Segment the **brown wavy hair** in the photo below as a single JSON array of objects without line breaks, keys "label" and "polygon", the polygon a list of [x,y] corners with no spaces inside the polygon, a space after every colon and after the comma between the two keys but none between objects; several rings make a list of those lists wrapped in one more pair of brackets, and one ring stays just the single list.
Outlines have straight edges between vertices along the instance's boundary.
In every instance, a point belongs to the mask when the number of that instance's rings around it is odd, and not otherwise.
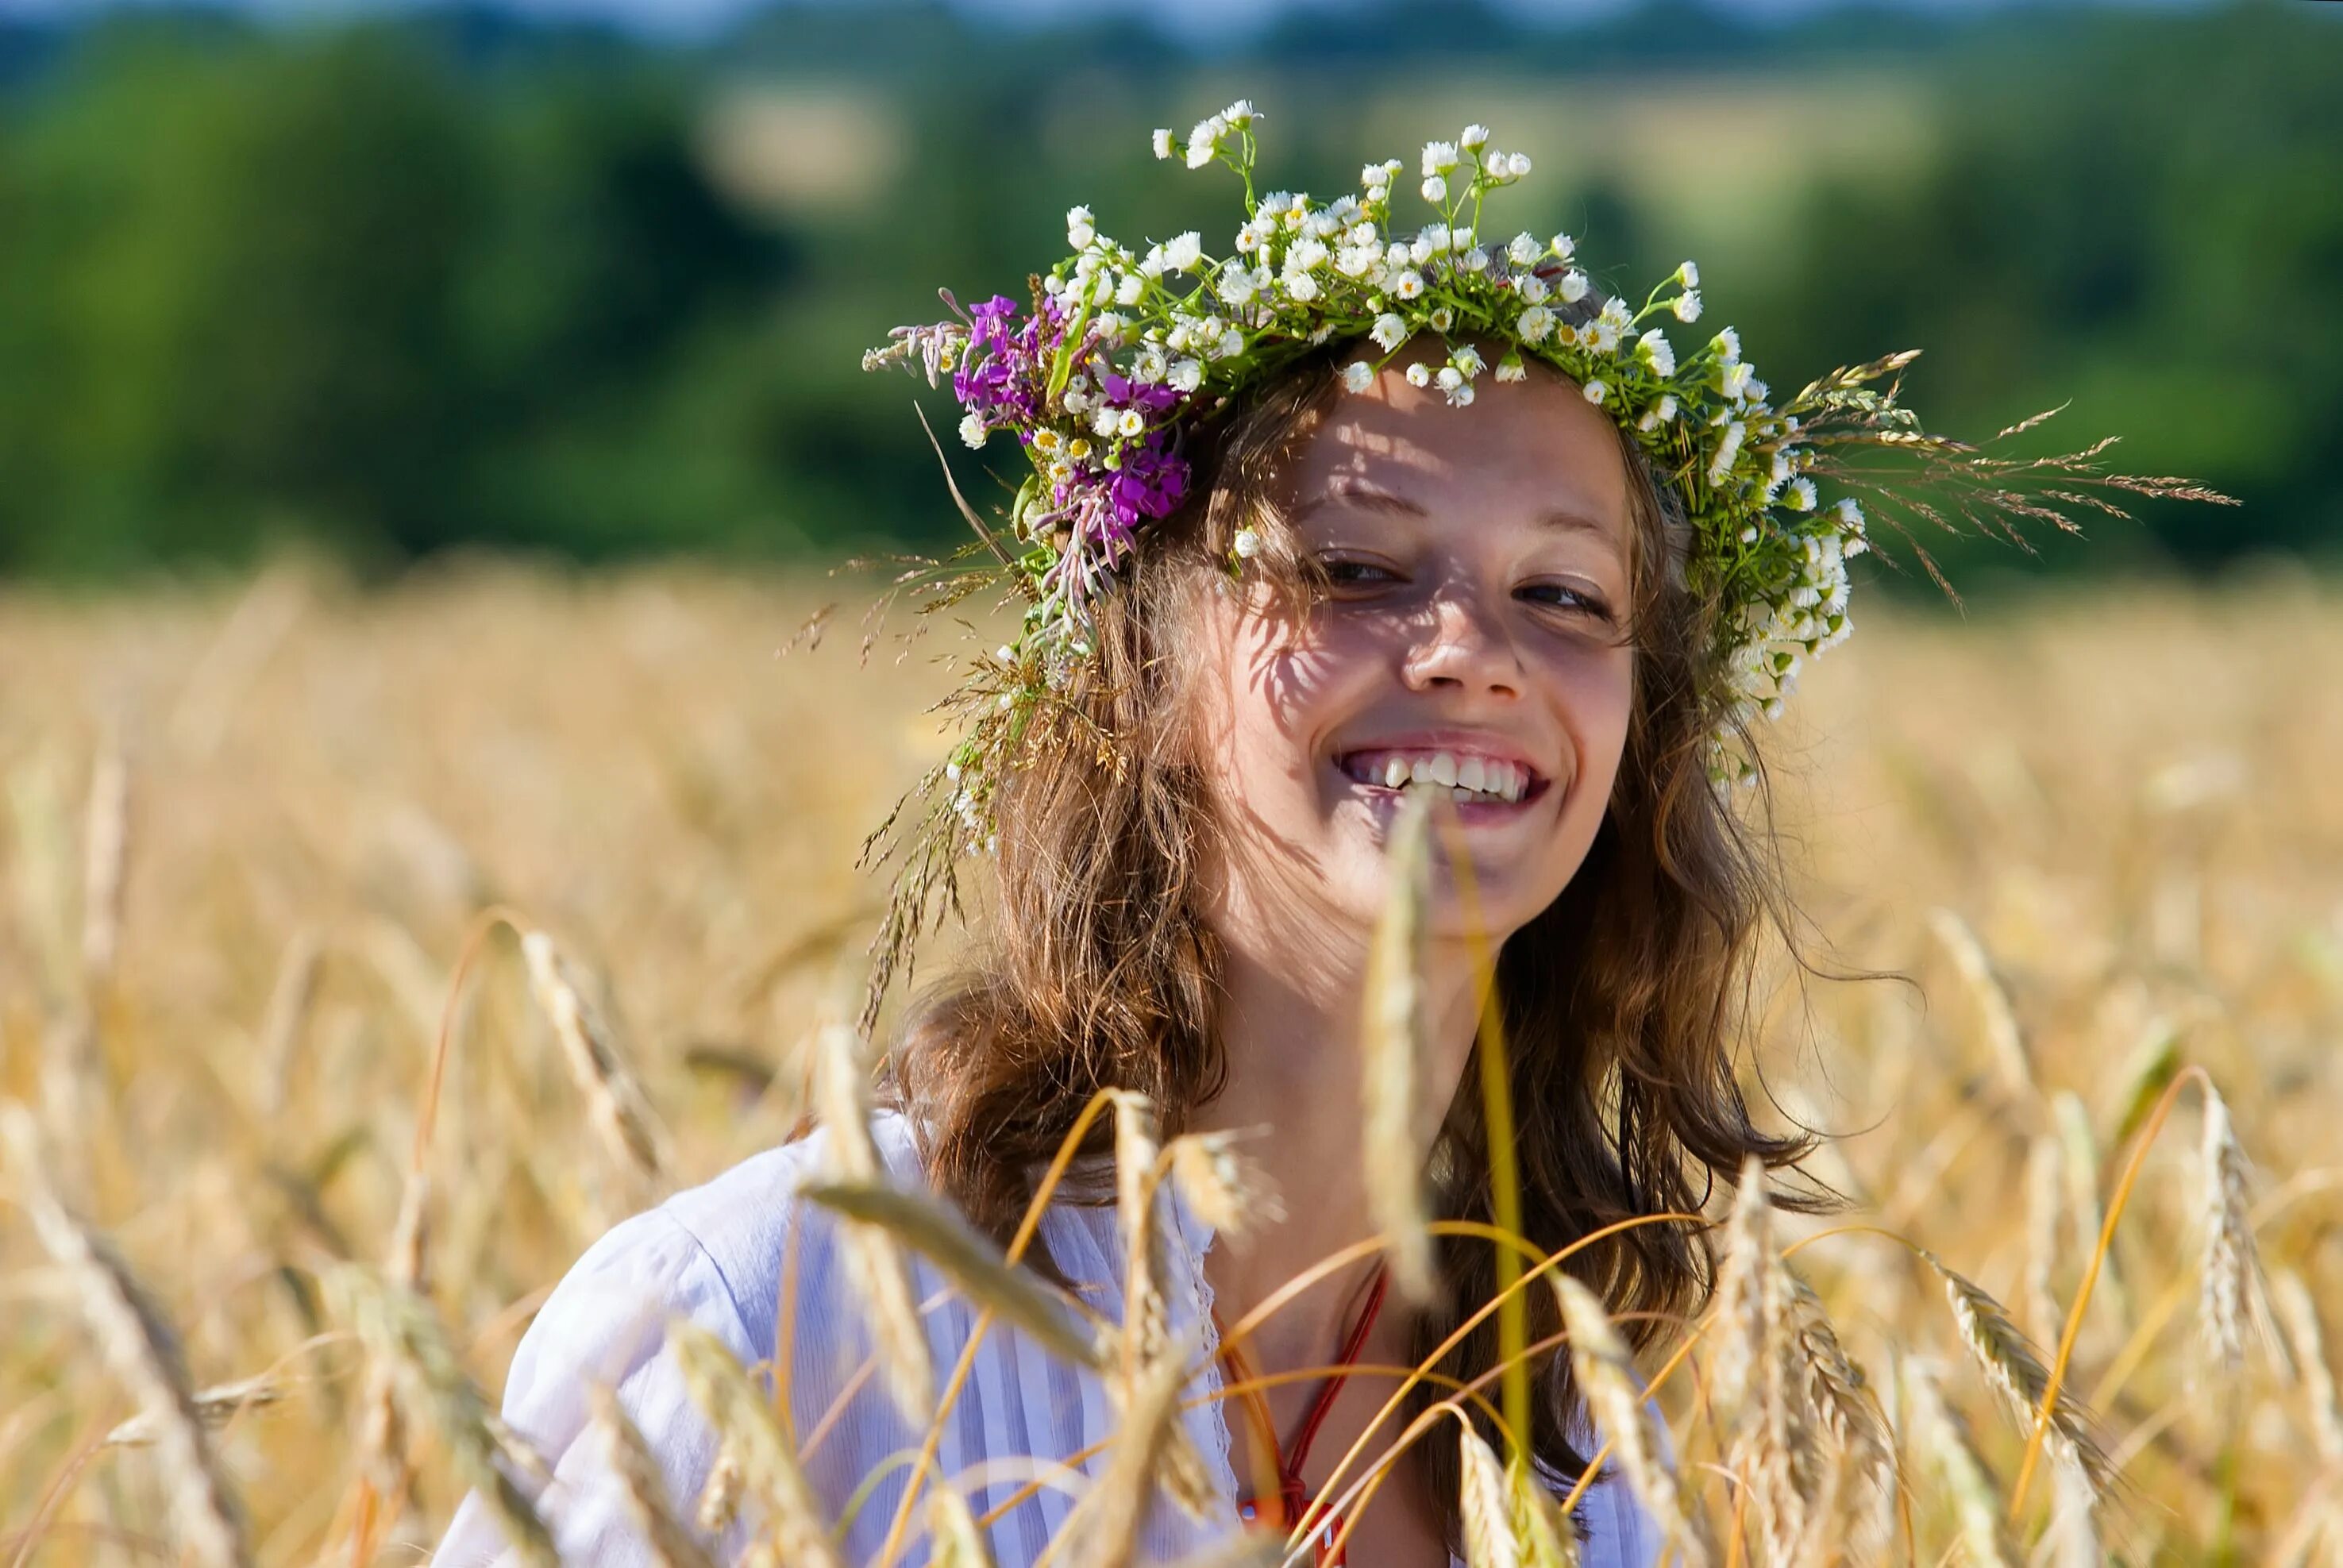
[{"label": "brown wavy hair", "polygon": [[[1360,346],[1332,343],[1257,387],[1191,442],[1197,484],[1182,510],[1162,520],[1097,612],[1097,656],[1065,696],[1092,739],[1037,748],[999,787],[997,857],[978,904],[990,915],[959,972],[914,1000],[890,1054],[892,1097],[912,1113],[931,1177],[979,1225],[1005,1241],[1029,1205],[1036,1175],[1100,1089],[1141,1091],[1174,1136],[1223,1088],[1226,1063],[1214,1024],[1223,953],[1200,912],[1215,847],[1206,775],[1188,739],[1197,596],[1223,589],[1235,530],[1254,528],[1272,584],[1308,598],[1325,581],[1282,519],[1279,479],[1339,395],[1336,370]],[[1637,648],[1629,729],[1608,812],[1581,867],[1554,903],[1502,945],[1497,979],[1507,1037],[1525,1239],[1549,1252],[1622,1219],[1663,1211],[1698,1212],[1752,1153],[1774,1167],[1795,1161],[1812,1140],[1767,1136],[1752,1126],[1732,1061],[1760,928],[1770,918],[1786,939],[1796,923],[1774,841],[1771,789],[1761,762],[1751,828],[1706,775],[1702,740],[1727,709],[1706,668],[1718,606],[1686,581],[1692,531],[1665,477],[1621,431],[1632,512],[1630,636]],[[1710,1292],[1715,1261],[1704,1227],[1646,1223],[1593,1243],[1570,1262],[1641,1350],[1683,1322]],[[1493,1221],[1476,1045],[1433,1148],[1428,1178],[1440,1217]],[[1425,1356],[1496,1289],[1494,1255],[1483,1241],[1446,1237],[1439,1248],[1442,1301],[1421,1319],[1417,1355]],[[1543,1357],[1533,1452],[1561,1477],[1582,1473],[1584,1419],[1566,1355]],[[1448,1444],[1418,1447],[1455,1543],[1458,1455]],[[1498,1359],[1493,1317],[1467,1338],[1439,1370],[1470,1379]],[[1551,1293],[1530,1293],[1533,1341],[1560,1332]],[[1111,1154],[1111,1127],[1101,1123],[1084,1154]]]}]

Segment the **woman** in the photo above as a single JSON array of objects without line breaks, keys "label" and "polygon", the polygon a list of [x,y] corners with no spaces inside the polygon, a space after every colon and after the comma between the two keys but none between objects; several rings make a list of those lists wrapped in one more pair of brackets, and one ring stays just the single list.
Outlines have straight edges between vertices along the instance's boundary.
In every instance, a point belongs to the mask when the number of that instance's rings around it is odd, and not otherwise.
[{"label": "woman", "polygon": [[[1479,1062],[1477,936],[1494,943],[1523,1241],[1569,1261],[1638,1347],[1678,1326],[1704,1293],[1709,1256],[1695,1225],[1631,1221],[1700,1209],[1718,1176],[1801,1151],[1751,1127],[1731,1070],[1732,990],[1780,890],[1732,805],[1722,747],[1846,630],[1845,559],[1865,548],[1859,507],[1818,508],[1799,416],[1770,409],[1729,328],[1687,365],[1622,301],[1591,294],[1566,237],[1482,247],[1458,221],[1527,168],[1479,129],[1425,148],[1423,194],[1450,220],[1403,242],[1388,229],[1393,164],[1367,166],[1362,198],[1263,197],[1222,262],[1185,236],[1139,258],[1099,237],[1086,208],[1029,316],[998,298],[957,322],[900,332],[894,354],[952,374],[971,445],[1012,431],[1036,467],[1005,536],[974,521],[1031,605],[1020,639],[976,668],[961,696],[971,727],[917,827],[876,987],[965,851],[989,852],[984,947],[902,1025],[868,1142],[834,1123],[618,1227],[585,1254],[537,1317],[511,1367],[505,1416],[554,1466],[538,1503],[565,1555],[602,1563],[643,1556],[635,1513],[587,1419],[589,1386],[614,1387],[687,1517],[717,1467],[717,1447],[661,1339],[671,1313],[709,1328],[744,1364],[777,1358],[812,1490],[852,1562],[925,1556],[929,1517],[904,1492],[939,1382],[865,1376],[871,1356],[904,1362],[849,1237],[798,1185],[873,1155],[893,1182],[936,1191],[997,1242],[1014,1246],[1041,1172],[1103,1091],[1143,1096],[1161,1131],[1247,1151],[1282,1205],[1254,1204],[1242,1235],[1177,1181],[1161,1191],[1162,1340],[1200,1347],[1176,1440],[1202,1469],[1182,1506],[1160,1497],[1131,1542],[1137,1559],[1170,1563],[1230,1540],[1244,1513],[1339,1518],[1356,1568],[1446,1563],[1461,1545],[1457,1441],[1415,1442],[1366,1501],[1342,1495],[1403,1423],[1376,1421],[1399,1369],[1426,1362],[1499,1284],[1486,1241],[1443,1236],[1432,1277],[1411,1292],[1393,1224],[1419,1178],[1392,1150],[1429,1150],[1420,1179],[1439,1218],[1496,1219]],[[1131,1392],[995,1323],[940,1422],[931,1474],[981,1518],[997,1563],[1041,1559],[1091,1482],[1109,1462]],[[1363,1000],[1377,927],[1395,892],[1391,838],[1405,789],[1446,798],[1421,928],[1413,1127],[1363,1149]],[[1125,1318],[1110,1116],[1092,1122],[1070,1183],[1051,1192],[1028,1261],[1114,1329]],[[1526,1295],[1535,1375],[1529,1448],[1554,1493],[1569,1493],[1598,1447],[1545,1289]],[[1650,1563],[1659,1533],[1608,1467],[1580,1492],[1583,1562]],[[941,1272],[911,1261],[928,1370],[956,1365],[976,1315]],[[1891,392],[1832,400],[1900,357],[1801,395],[1806,432],[1906,430]],[[1266,1402],[1230,1396],[1219,1335],[1318,1261],[1383,1236],[1249,1330],[1241,1363]],[[1157,151],[1252,171],[1253,110],[1240,103]],[[477,1496],[458,1515],[437,1561],[484,1562],[503,1539]],[[1467,1382],[1493,1371],[1499,1335],[1483,1322],[1435,1369]],[[1690,263],[1643,315],[1698,316]],[[1432,1408],[1454,1384],[1422,1382],[1403,1414]]]}]

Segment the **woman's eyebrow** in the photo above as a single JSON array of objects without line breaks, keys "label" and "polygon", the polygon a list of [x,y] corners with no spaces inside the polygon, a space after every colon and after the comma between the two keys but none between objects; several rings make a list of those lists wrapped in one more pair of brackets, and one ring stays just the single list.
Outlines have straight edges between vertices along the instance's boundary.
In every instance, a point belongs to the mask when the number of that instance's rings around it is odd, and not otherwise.
[{"label": "woman's eyebrow", "polygon": [[[1430,515],[1423,506],[1409,498],[1359,480],[1336,480],[1322,492],[1302,502],[1292,513],[1297,520],[1324,505],[1346,501],[1363,509],[1420,518]],[[1534,520],[1537,528],[1590,534],[1606,542],[1613,542],[1613,528],[1601,520],[1568,508],[1554,508],[1539,514]]]}]

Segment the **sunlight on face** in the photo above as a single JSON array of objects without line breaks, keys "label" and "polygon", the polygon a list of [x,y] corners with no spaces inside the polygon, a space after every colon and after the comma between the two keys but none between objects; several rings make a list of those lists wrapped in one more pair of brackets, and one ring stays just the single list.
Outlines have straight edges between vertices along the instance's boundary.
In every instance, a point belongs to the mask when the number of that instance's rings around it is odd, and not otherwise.
[{"label": "sunlight on face", "polygon": [[[1273,607],[1263,591],[1215,598],[1208,612],[1202,741],[1230,852],[1217,922],[1257,925],[1271,940],[1299,919],[1372,925],[1386,895],[1383,842],[1400,799],[1395,783],[1425,777],[1472,795],[1457,800],[1489,934],[1501,940],[1550,904],[1581,865],[1604,816],[1628,728],[1634,664],[1619,627],[1630,602],[1628,481],[1609,417],[1584,401],[1576,384],[1535,365],[1526,381],[1502,384],[1484,372],[1467,407],[1405,382],[1405,364],[1440,356],[1438,342],[1412,345],[1363,393],[1342,395],[1308,441],[1284,487],[1302,548],[1325,563],[1335,587],[1314,618]],[[1449,877],[1438,877],[1433,930],[1458,935],[1464,925]]]}]

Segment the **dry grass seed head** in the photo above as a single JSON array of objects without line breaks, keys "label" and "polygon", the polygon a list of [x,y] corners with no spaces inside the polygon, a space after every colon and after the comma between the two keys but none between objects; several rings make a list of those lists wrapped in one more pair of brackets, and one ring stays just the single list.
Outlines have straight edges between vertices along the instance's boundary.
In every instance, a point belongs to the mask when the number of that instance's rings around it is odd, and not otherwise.
[{"label": "dry grass seed head", "polygon": [[1963,1548],[1969,1562],[1982,1568],[2014,1568],[2019,1556],[2007,1536],[2001,1497],[1982,1459],[1977,1455],[1962,1422],[1946,1402],[1935,1370],[1919,1358],[1906,1358],[1902,1363],[1905,1422],[1907,1431],[1925,1452],[1953,1500]]},{"label": "dry grass seed head", "polygon": [[2343,1467],[2343,1415],[2338,1415],[2336,1381],[2327,1358],[2316,1303],[2299,1274],[2288,1268],[2273,1270],[2271,1283],[2273,1304],[2304,1386],[2307,1418],[2322,1462]]},{"label": "dry grass seed head", "polygon": [[1459,1419],[1461,1473],[1459,1515],[1467,1568],[1523,1568],[1523,1558],[1515,1526],[1513,1505],[1500,1461],[1467,1420]]},{"label": "dry grass seed head", "polygon": [[1641,1399],[1631,1353],[1593,1292],[1571,1275],[1557,1273],[1547,1276],[1554,1282],[1569,1339],[1574,1370],[1597,1423],[1634,1491],[1665,1536],[1683,1553],[1685,1568],[1703,1568],[1712,1554],[1702,1518],[1686,1511],[1674,1476],[1664,1462],[1653,1418]]},{"label": "dry grass seed head", "polygon": [[954,1485],[940,1483],[928,1488],[929,1522],[934,1545],[930,1561],[932,1568],[992,1568],[992,1559],[983,1535],[963,1495]]},{"label": "dry grass seed head", "polygon": [[702,1531],[718,1538],[727,1533],[737,1516],[744,1482],[743,1469],[735,1447],[729,1439],[723,1440],[697,1503],[696,1520]]},{"label": "dry grass seed head", "polygon": [[1220,1235],[1242,1236],[1261,1221],[1277,1221],[1284,1217],[1284,1207],[1264,1171],[1237,1147],[1237,1133],[1227,1131],[1183,1134],[1169,1145],[1172,1178],[1190,1208]]},{"label": "dry grass seed head", "polygon": [[653,1568],[715,1568],[709,1554],[674,1515],[657,1460],[615,1394],[606,1384],[589,1384],[588,1396],[594,1422],[604,1437],[610,1464],[648,1546]]},{"label": "dry grass seed head", "polygon": [[1158,1479],[1176,1496],[1172,1477],[1165,1473],[1174,1435],[1181,1432],[1178,1395],[1185,1379],[1189,1347],[1175,1341],[1141,1367],[1123,1407],[1106,1471],[1080,1501],[1065,1524],[1071,1563],[1081,1564],[1124,1563],[1131,1560],[1146,1508]]},{"label": "dry grass seed head", "polygon": [[521,944],[533,991],[559,1042],[574,1080],[589,1108],[589,1118],[616,1158],[649,1182],[662,1181],[668,1166],[663,1136],[649,1102],[598,1010],[588,1004],[568,960],[545,930],[529,930],[523,935]]},{"label": "dry grass seed head", "polygon": [[[2042,1408],[2050,1378],[2035,1348],[1993,1296],[1923,1248],[1918,1254],[1942,1279],[1963,1342],[2022,1431],[2030,1432]],[[2054,1458],[2078,1463],[2095,1491],[2103,1494],[2113,1479],[2112,1466],[2094,1431],[2091,1416],[2064,1382],[2052,1410],[2047,1438]]]},{"label": "dry grass seed head", "polygon": [[1745,1161],[1712,1311],[1717,1337],[1710,1371],[1710,1397],[1720,1428],[1728,1433],[1739,1432],[1753,1377],[1765,1363],[1766,1312],[1764,1282],[1769,1260],[1774,1257],[1770,1206],[1762,1161],[1753,1155]]},{"label": "dry grass seed head", "polygon": [[1989,955],[1976,932],[1959,914],[1949,908],[1936,907],[1927,914],[1930,927],[1951,958],[1954,967],[1975,997],[1979,1008],[1989,1060],[2007,1092],[2029,1101],[2038,1096],[2034,1072],[2008,996],[1996,977]]},{"label": "dry grass seed head", "polygon": [[745,1489],[760,1504],[778,1559],[796,1568],[845,1568],[820,1509],[815,1492],[776,1418],[767,1394],[756,1385],[723,1342],[708,1330],[684,1318],[670,1320],[667,1343],[679,1364],[689,1395],[714,1427],[723,1449],[736,1457]]},{"label": "dry grass seed head", "polygon": [[1564,1516],[1557,1500],[1528,1465],[1517,1456],[1507,1471],[1516,1538],[1520,1546],[1523,1568],[1576,1568],[1579,1562],[1578,1538],[1570,1523]]},{"label": "dry grass seed head", "polygon": [[150,1432],[177,1531],[187,1552],[207,1568],[245,1568],[252,1562],[242,1508],[208,1441],[176,1336],[158,1303],[106,1238],[69,1211],[47,1182],[41,1139],[32,1112],[14,1101],[0,1106],[0,1131],[20,1199],[44,1247],[74,1282],[80,1312],[113,1375],[131,1392]]},{"label": "dry grass seed head", "polygon": [[1103,1347],[1033,1273],[1011,1268],[990,1239],[979,1234],[960,1213],[930,1198],[879,1184],[807,1182],[798,1194],[853,1221],[880,1229],[903,1246],[921,1254],[950,1278],[970,1301],[1024,1332],[1043,1348],[1070,1362],[1101,1371],[1107,1362]]},{"label": "dry grass seed head", "polygon": [[2204,1245],[2200,1300],[2200,1331],[2208,1360],[2224,1372],[2234,1373],[2242,1366],[2248,1340],[2272,1350],[2280,1348],[2271,1330],[2266,1281],[2248,1213],[2248,1169],[2225,1099],[2206,1080],[2202,1143]]},{"label": "dry grass seed head", "polygon": [[[870,1313],[871,1332],[886,1389],[900,1412],[915,1426],[923,1426],[936,1401],[933,1362],[906,1259],[883,1228],[850,1219],[839,1226],[839,1243],[847,1281]],[[877,1185],[884,1177],[870,1131],[870,1078],[860,1036],[841,1023],[829,1022],[817,1030],[813,1066],[815,1111],[827,1134],[827,1167],[848,1184]]]},{"label": "dry grass seed head", "polygon": [[522,1452],[464,1368],[435,1312],[417,1292],[353,1262],[335,1265],[322,1279],[326,1292],[366,1347],[372,1365],[388,1380],[400,1428],[425,1420],[437,1433],[460,1477],[479,1494],[498,1518],[520,1560],[546,1568],[558,1568],[558,1557],[542,1520],[507,1467],[542,1470],[541,1463]]}]

